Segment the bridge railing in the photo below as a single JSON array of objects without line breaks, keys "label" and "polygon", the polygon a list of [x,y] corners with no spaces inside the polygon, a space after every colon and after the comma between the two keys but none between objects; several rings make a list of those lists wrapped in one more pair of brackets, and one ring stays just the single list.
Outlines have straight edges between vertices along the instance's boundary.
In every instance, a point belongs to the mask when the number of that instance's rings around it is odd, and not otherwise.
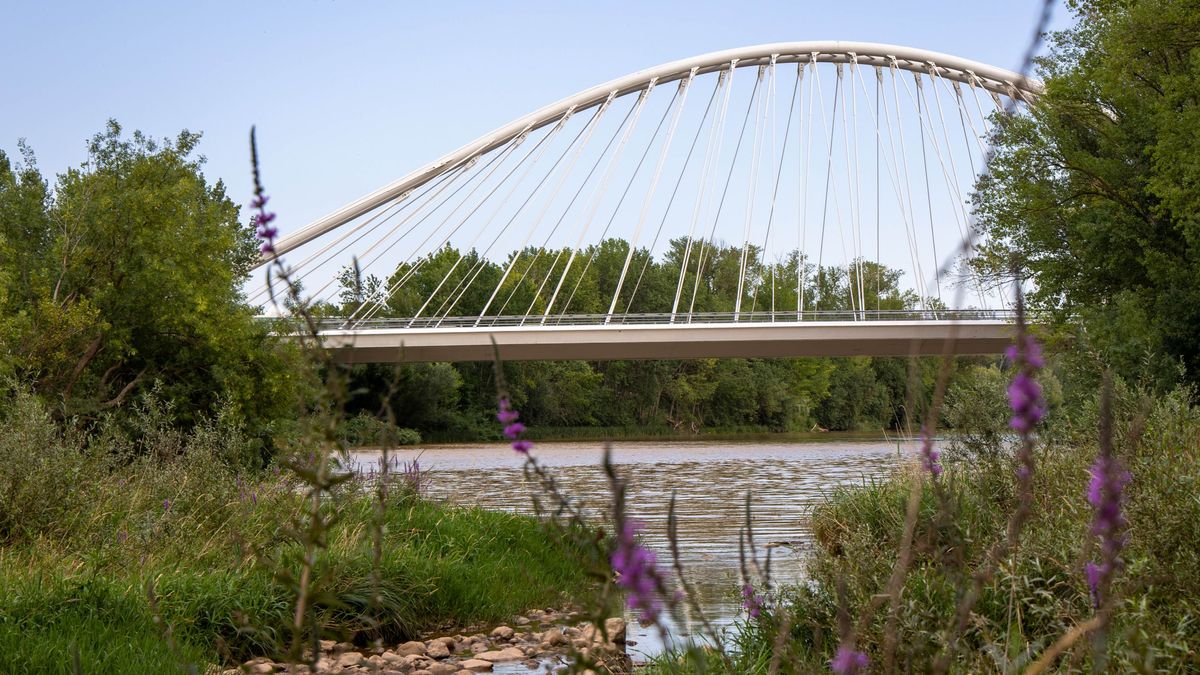
[{"label": "bridge railing", "polygon": [[574,314],[547,316],[537,315],[512,315],[469,317],[409,317],[375,318],[364,321],[351,321],[337,317],[324,317],[317,322],[320,330],[351,330],[398,329],[527,327],[548,326],[603,326],[778,323],[851,321],[863,322],[902,321],[1015,321],[1015,313],[1009,310],[985,309],[963,310],[921,310],[766,312],[702,312],[672,315],[668,313],[602,314]]}]

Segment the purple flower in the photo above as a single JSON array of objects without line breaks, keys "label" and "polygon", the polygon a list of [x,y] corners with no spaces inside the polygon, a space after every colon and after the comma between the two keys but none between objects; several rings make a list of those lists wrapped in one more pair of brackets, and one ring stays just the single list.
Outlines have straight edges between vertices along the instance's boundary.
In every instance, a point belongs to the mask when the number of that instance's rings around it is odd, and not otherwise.
[{"label": "purple flower", "polygon": [[519,413],[512,409],[509,400],[505,397],[501,397],[499,404],[499,410],[497,414],[497,420],[503,424],[510,424],[516,421],[519,417]]},{"label": "purple flower", "polygon": [[514,442],[510,445],[515,452],[527,455],[533,446],[531,442],[518,437],[526,431],[525,425],[517,421],[519,413],[512,408],[507,396],[502,396],[499,401],[497,420],[506,425],[503,430],[503,434]]},{"label": "purple flower", "polygon": [[269,199],[262,186],[259,171],[257,149],[254,129],[252,127],[251,136],[252,165],[254,181],[254,197],[251,201],[251,207],[258,211],[253,217],[252,222],[256,229],[256,238],[261,241],[260,250],[263,254],[275,254],[274,242],[279,230],[269,224],[277,218],[275,213],[267,211],[265,207]]},{"label": "purple flower", "polygon": [[1035,371],[1044,366],[1044,361],[1039,343],[1033,336],[1026,334],[1018,337],[1018,343],[1007,348],[1006,355],[1019,369],[1008,388],[1009,405],[1014,414],[1009,425],[1022,435],[1029,434],[1046,413],[1042,397],[1042,388],[1035,378]]},{"label": "purple flower", "polygon": [[612,569],[618,574],[617,585],[627,592],[627,606],[638,611],[644,620],[654,621],[663,607],[659,595],[659,578],[656,568],[656,559],[653,553],[637,543],[635,535],[642,527],[633,521],[626,521],[617,539],[617,544],[611,558]]},{"label": "purple flower", "polygon": [[842,646],[838,650],[835,656],[830,662],[830,667],[833,672],[839,675],[852,675],[866,670],[869,665],[869,658],[864,652],[856,651],[852,647]]},{"label": "purple flower", "polygon": [[165,512],[169,512],[170,510],[171,504],[169,499],[164,499],[163,504],[164,513]]},{"label": "purple flower", "polygon": [[742,587],[743,607],[747,612],[750,617],[756,619],[760,617],[761,610],[765,604],[763,598],[756,593],[751,584],[747,583]]},{"label": "purple flower", "polygon": [[940,452],[933,448],[933,440],[930,434],[923,428],[921,434],[922,441],[921,452],[921,458],[923,467],[936,479],[943,471],[943,467],[939,464]]},{"label": "purple flower", "polygon": [[119,530],[116,537],[118,544],[124,544],[128,537],[128,533],[124,530]]},{"label": "purple flower", "polygon": [[1127,521],[1122,513],[1123,491],[1131,479],[1131,475],[1116,458],[1102,452],[1091,467],[1087,498],[1094,510],[1092,533],[1101,539],[1101,559],[1099,563],[1089,562],[1085,567],[1085,573],[1094,605],[1098,608],[1103,600],[1104,591],[1120,563],[1119,556],[1126,542],[1123,531]]}]

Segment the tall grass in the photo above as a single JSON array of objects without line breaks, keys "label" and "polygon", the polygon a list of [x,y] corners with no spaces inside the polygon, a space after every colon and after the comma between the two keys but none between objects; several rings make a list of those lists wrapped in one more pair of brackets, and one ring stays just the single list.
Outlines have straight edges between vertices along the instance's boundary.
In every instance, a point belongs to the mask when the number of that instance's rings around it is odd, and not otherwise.
[{"label": "tall grass", "polygon": [[[118,429],[104,429],[87,440],[60,432],[35,398],[21,394],[0,429],[0,672],[72,672],[77,662],[84,672],[167,672],[183,664],[230,664],[257,655],[277,656],[278,645],[286,644],[295,593],[274,571],[299,559],[302,547],[285,529],[305,506],[300,485],[285,472],[240,470],[222,459],[237,431],[212,425],[187,434],[154,432],[156,418],[169,412],[147,403],[138,441],[147,445],[136,456],[121,454],[127,440]],[[586,600],[591,587],[566,539],[551,535],[533,518],[426,502],[408,488],[399,475],[384,509],[378,580],[373,577],[373,536],[369,524],[378,504],[361,480],[344,483],[323,507],[330,526],[313,596],[320,637],[364,642],[377,638],[393,644],[434,628],[501,620],[524,610]],[[175,650],[163,637],[169,627]],[[152,583],[155,603],[147,598]]]},{"label": "tall grass", "polygon": [[[812,515],[817,546],[807,565],[807,582],[781,590],[762,620],[741,622],[734,632],[734,673],[767,673],[774,658],[781,672],[807,673],[825,669],[838,648],[839,588],[850,616],[868,615],[857,644],[878,664],[886,637],[886,613],[866,610],[893,571],[913,481],[921,481],[913,561],[903,584],[897,619],[897,668],[906,672],[927,672],[947,651],[945,631],[975,564],[1003,531],[1017,499],[1003,450],[948,463],[942,478],[953,518],[937,518],[940,498],[916,466],[907,466],[885,478],[834,489]],[[1124,564],[1113,589],[1117,602],[1102,653],[1094,653],[1091,639],[1077,639],[1056,664],[1065,672],[1091,672],[1106,661],[1112,672],[1193,672],[1200,667],[1200,535],[1200,411],[1181,390],[1156,401],[1148,412],[1138,413],[1139,399],[1128,392],[1117,397],[1116,447],[1134,477],[1125,503],[1129,540],[1122,554]],[[949,669],[955,672],[1021,672],[1058,640],[1086,624],[1096,611],[1083,569],[1093,556],[1092,511],[1084,495],[1096,451],[1096,410],[1090,405],[1070,418],[1055,421],[1061,431],[1039,448],[1039,467],[1033,482],[1032,514],[1018,547],[1004,558],[974,607]],[[703,656],[689,653],[667,655],[651,666],[657,672],[727,671],[714,661],[698,665]]]}]

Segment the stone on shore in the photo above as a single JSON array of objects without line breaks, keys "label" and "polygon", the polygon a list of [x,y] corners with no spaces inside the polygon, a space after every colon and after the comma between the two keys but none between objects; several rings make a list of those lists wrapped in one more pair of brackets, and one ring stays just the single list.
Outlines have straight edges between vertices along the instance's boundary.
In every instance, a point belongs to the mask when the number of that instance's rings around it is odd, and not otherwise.
[{"label": "stone on shore", "polygon": [[429,644],[426,650],[426,655],[434,659],[440,659],[447,658],[450,654],[450,649],[445,643],[434,641]]},{"label": "stone on shore", "polygon": [[476,655],[477,659],[492,662],[499,662],[523,660],[526,658],[526,654],[520,649],[513,647],[503,648],[505,649],[484,652]]},{"label": "stone on shore", "polygon": [[479,659],[469,659],[460,664],[466,671],[473,672],[484,672],[492,670],[493,666],[492,662]]},{"label": "stone on shore", "polygon": [[605,620],[605,630],[611,643],[623,644],[626,642],[626,623],[624,619],[619,617],[613,617]]},{"label": "stone on shore", "polygon": [[401,656],[420,655],[426,655],[426,647],[424,643],[417,641],[409,641],[395,648],[394,651]]},{"label": "stone on shore", "polygon": [[491,631],[491,637],[506,640],[511,639],[515,632],[511,627],[505,626],[500,626]]}]

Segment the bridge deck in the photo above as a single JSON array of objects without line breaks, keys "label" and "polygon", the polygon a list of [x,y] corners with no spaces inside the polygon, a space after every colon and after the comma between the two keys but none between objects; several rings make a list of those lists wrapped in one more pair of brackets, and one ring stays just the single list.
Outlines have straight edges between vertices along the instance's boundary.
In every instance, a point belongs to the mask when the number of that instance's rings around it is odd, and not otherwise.
[{"label": "bridge deck", "polygon": [[503,360],[565,360],[678,359],[720,357],[896,356],[941,354],[949,342],[953,354],[999,354],[1012,342],[1013,324],[1004,320],[988,320],[832,321],[650,325],[589,325],[408,328],[396,327],[322,330],[322,335],[339,361],[355,363],[492,360],[494,339]]}]

